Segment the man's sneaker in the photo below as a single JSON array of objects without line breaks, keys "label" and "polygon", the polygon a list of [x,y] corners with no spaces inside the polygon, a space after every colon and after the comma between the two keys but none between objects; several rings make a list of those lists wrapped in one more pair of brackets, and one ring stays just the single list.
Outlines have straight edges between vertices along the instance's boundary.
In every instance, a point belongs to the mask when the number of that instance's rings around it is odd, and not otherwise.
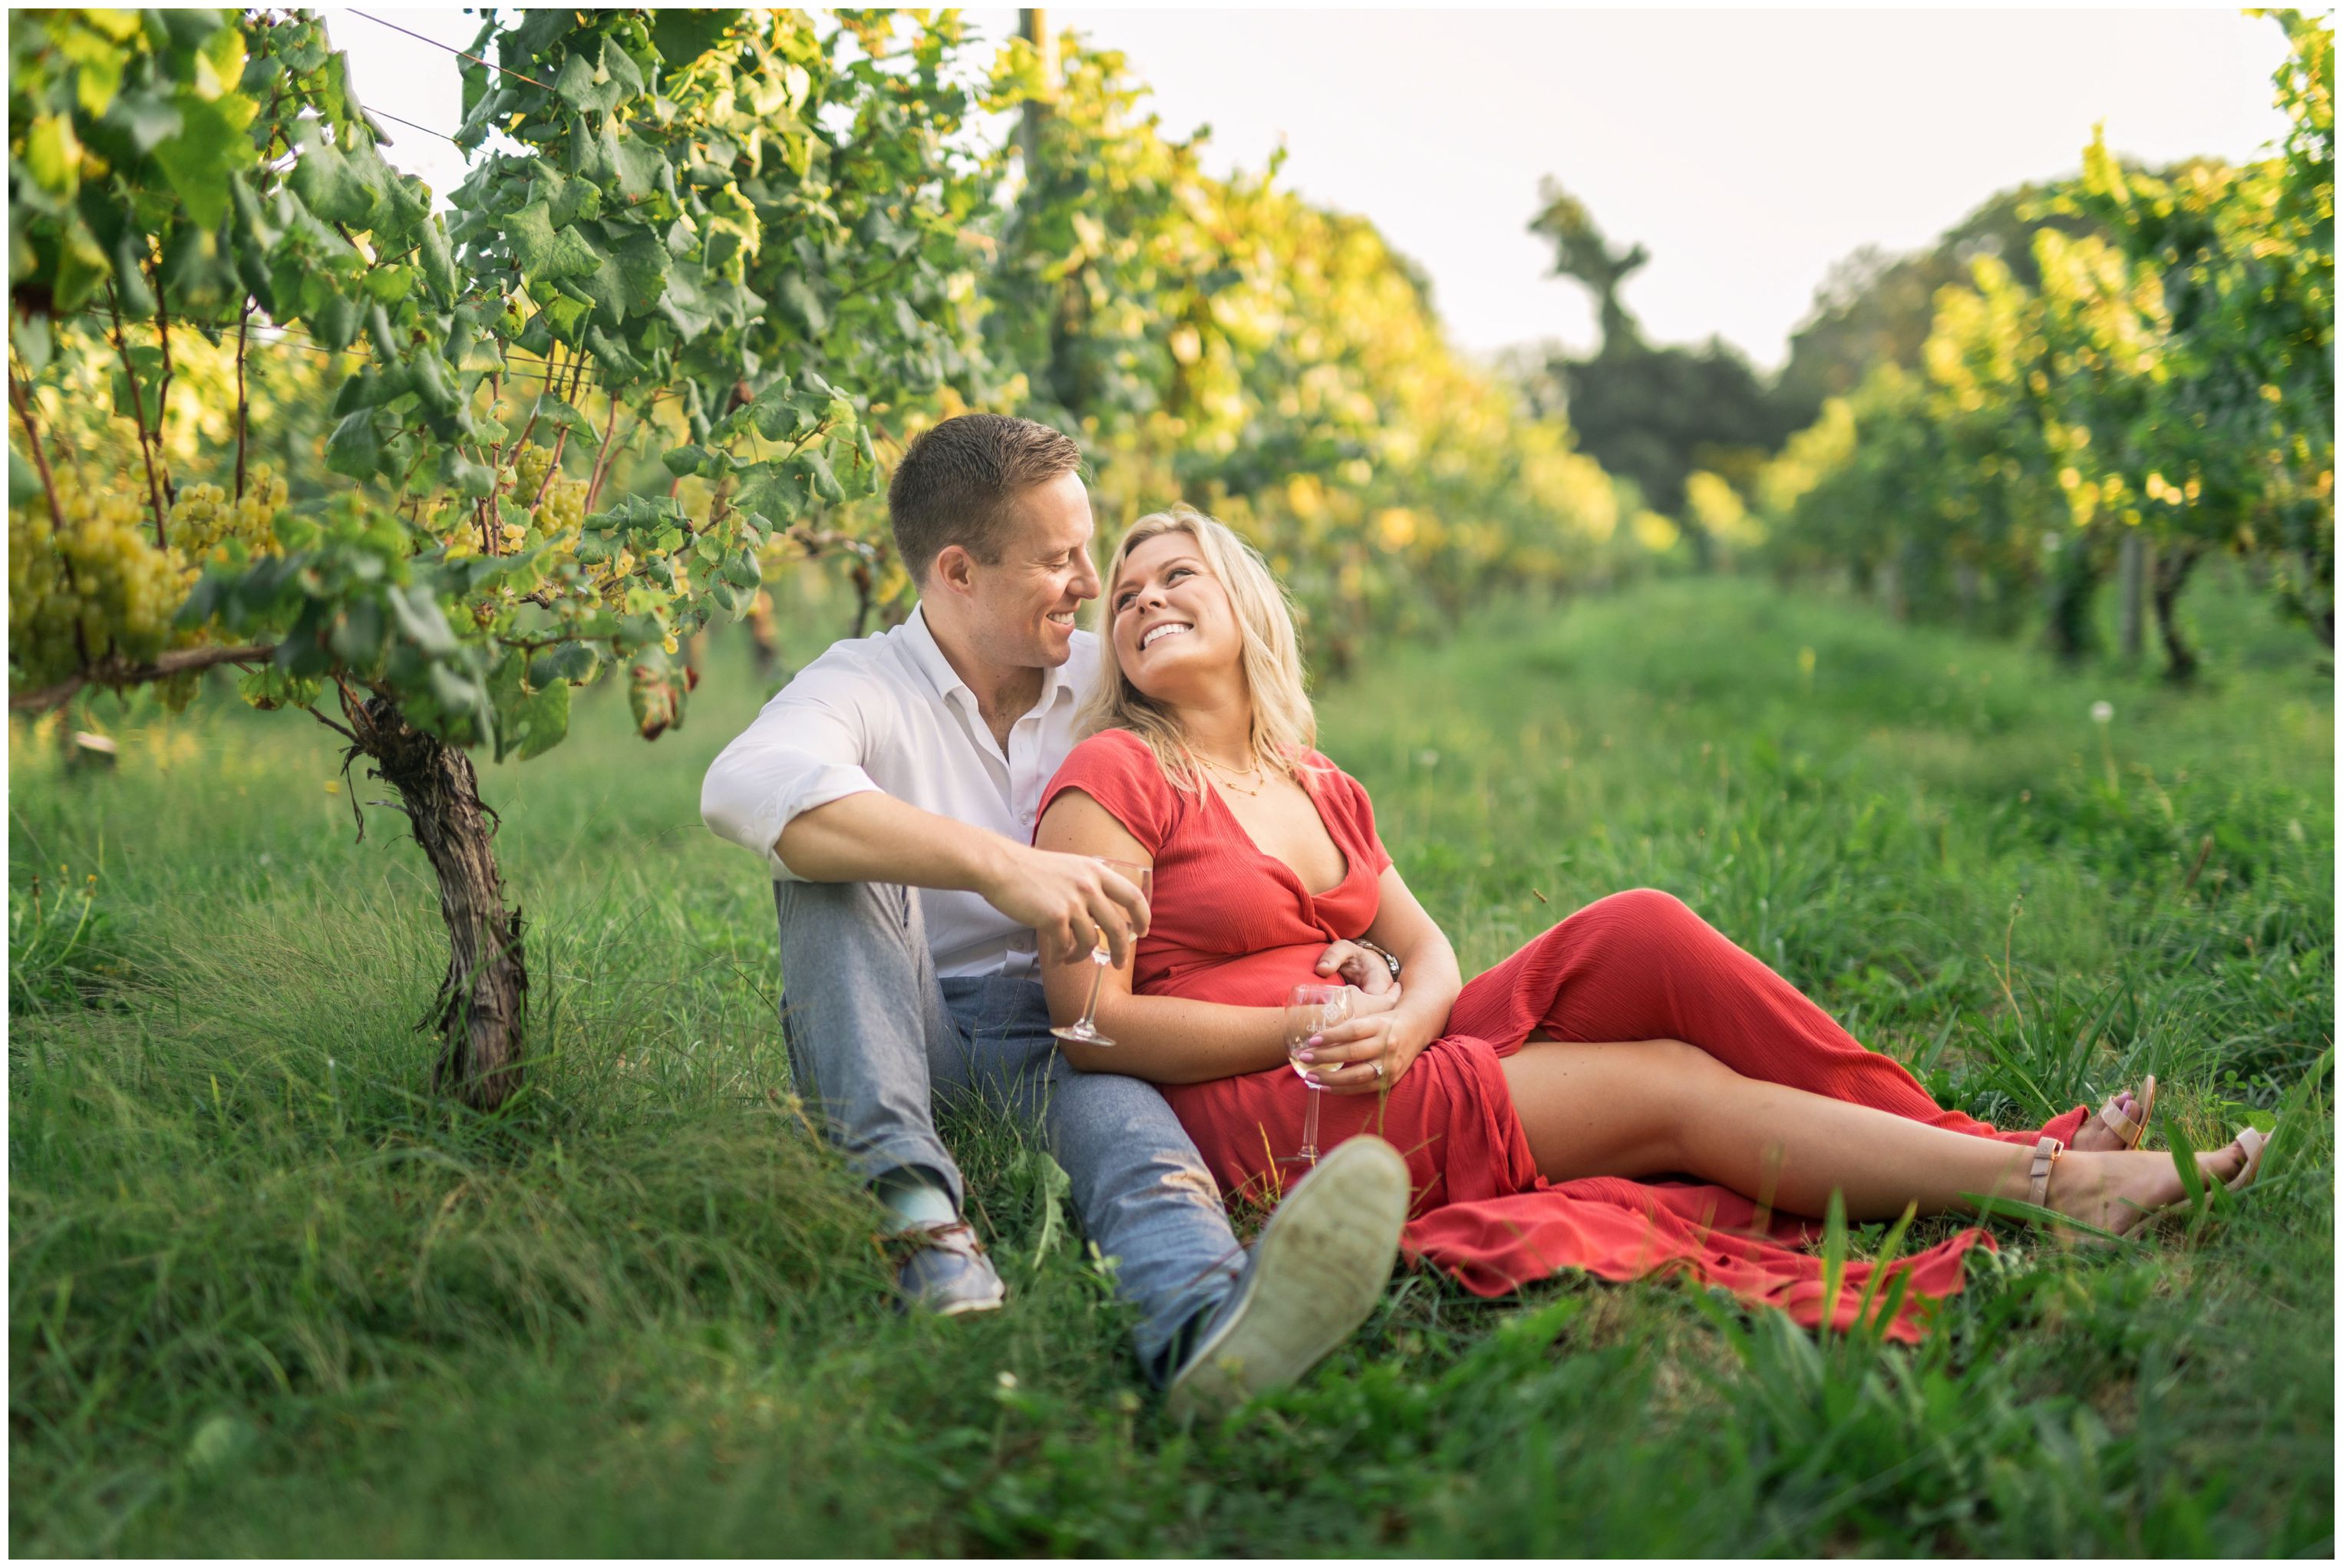
[{"label": "man's sneaker", "polygon": [[1362,1134],[1339,1144],[1286,1196],[1263,1229],[1229,1298],[1204,1330],[1193,1352],[1171,1380],[1166,1407],[1175,1415],[1207,1407],[1227,1409],[1266,1390],[1292,1382],[1354,1332],[1371,1312],[1392,1272],[1409,1202],[1410,1184],[1405,1161],[1386,1141]]},{"label": "man's sneaker", "polygon": [[903,1310],[921,1309],[945,1316],[999,1310],[1005,1301],[1005,1287],[970,1226],[963,1221],[910,1226],[906,1235],[925,1235],[925,1241],[900,1264],[898,1280]]}]

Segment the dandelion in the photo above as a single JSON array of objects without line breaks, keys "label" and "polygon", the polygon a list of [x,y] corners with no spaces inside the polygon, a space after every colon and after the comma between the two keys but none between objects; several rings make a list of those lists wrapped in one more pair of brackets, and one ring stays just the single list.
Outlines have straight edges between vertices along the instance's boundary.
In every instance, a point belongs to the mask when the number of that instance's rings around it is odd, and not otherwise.
[{"label": "dandelion", "polygon": [[2120,785],[2111,743],[2111,723],[2114,714],[2113,707],[2108,701],[2102,699],[2092,704],[2091,716],[2100,733],[2103,762],[2110,793],[2120,794]]}]

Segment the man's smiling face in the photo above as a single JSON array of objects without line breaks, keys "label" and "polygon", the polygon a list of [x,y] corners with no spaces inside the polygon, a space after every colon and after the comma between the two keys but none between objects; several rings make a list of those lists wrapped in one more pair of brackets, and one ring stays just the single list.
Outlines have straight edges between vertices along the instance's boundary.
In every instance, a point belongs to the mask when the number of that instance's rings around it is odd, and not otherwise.
[{"label": "man's smiling face", "polygon": [[1100,580],[1088,549],[1095,528],[1086,489],[1078,473],[1067,472],[1021,493],[1012,504],[1017,518],[996,565],[974,565],[970,583],[976,613],[971,628],[989,660],[1004,666],[1055,668],[1070,658],[1078,607],[1101,593]]}]

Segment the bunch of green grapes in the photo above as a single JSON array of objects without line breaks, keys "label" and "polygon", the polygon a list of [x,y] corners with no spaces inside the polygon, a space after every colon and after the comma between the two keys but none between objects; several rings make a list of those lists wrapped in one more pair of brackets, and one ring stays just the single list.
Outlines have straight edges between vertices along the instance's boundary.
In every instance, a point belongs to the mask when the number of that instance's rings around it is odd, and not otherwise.
[{"label": "bunch of green grapes", "polygon": [[256,469],[241,498],[231,501],[224,489],[213,484],[195,484],[183,489],[170,509],[167,535],[172,548],[192,563],[226,560],[225,545],[231,538],[240,541],[250,555],[281,555],[275,520],[290,498],[287,483],[265,466]]},{"label": "bunch of green grapes", "polygon": [[129,496],[93,494],[66,468],[55,476],[60,530],[44,497],[11,509],[9,550],[11,660],[24,682],[35,686],[49,685],[113,656],[134,663],[150,660],[172,641],[172,618],[186,597],[191,575],[172,553],[156,548],[147,536],[139,502]]},{"label": "bunch of green grapes", "polygon": [[[522,507],[530,509],[533,526],[541,538],[556,541],[581,528],[587,484],[561,474],[555,467],[552,450],[533,442],[523,445],[514,462],[515,497]],[[528,528],[508,523],[503,529],[507,548],[518,548],[527,538]]]},{"label": "bunch of green grapes", "polygon": [[522,445],[514,460],[515,497],[525,508],[533,504],[553,467],[553,457],[550,449],[538,443],[528,442]]}]

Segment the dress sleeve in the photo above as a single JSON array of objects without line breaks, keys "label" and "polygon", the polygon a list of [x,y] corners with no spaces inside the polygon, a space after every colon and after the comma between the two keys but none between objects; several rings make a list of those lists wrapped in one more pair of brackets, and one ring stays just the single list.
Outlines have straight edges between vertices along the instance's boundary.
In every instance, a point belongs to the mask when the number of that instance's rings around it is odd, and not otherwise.
[{"label": "dress sleeve", "polygon": [[1073,789],[1091,797],[1131,833],[1153,859],[1170,838],[1178,809],[1176,794],[1147,745],[1127,730],[1114,729],[1101,732],[1076,746],[1044,789],[1036,817],[1036,825],[1058,795]]},{"label": "dress sleeve", "polygon": [[1349,823],[1355,840],[1365,849],[1373,873],[1378,877],[1393,863],[1376,830],[1373,805],[1367,791],[1359,781],[1335,766],[1322,754],[1313,754],[1316,761],[1332,770],[1328,778],[1327,789],[1330,801],[1337,805]]}]

